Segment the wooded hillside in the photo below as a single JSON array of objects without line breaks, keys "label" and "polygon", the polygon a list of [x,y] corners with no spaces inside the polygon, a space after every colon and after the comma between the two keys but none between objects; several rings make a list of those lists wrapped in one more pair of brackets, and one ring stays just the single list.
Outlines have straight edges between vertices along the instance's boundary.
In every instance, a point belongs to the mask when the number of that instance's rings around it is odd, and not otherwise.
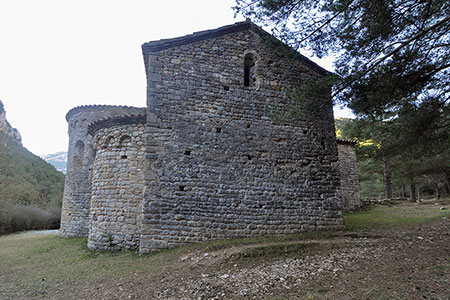
[{"label": "wooded hillside", "polygon": [[0,234],[20,230],[54,227],[59,223],[59,210],[61,206],[64,183],[64,175],[42,159],[28,151],[19,143],[2,132],[0,132]]}]

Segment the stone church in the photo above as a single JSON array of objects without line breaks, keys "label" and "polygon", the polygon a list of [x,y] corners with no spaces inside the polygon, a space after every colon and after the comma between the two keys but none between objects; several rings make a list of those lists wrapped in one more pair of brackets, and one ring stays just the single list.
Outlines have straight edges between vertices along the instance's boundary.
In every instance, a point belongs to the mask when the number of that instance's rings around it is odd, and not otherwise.
[{"label": "stone church", "polygon": [[[269,34],[250,22],[240,22],[234,24],[181,37],[150,42],[142,45],[147,81],[147,106],[143,108],[104,105],[82,106],[71,109],[66,116],[69,126],[69,153],[60,232],[62,236],[87,236],[90,249],[137,249],[142,253],[189,243],[232,237],[287,234],[307,230],[343,228],[343,203],[350,209],[360,205],[352,142],[341,142],[343,158],[339,159],[330,95],[320,95],[315,116],[281,124],[270,117],[270,108],[286,113],[292,105],[288,93],[306,78],[316,79],[328,75],[327,71],[275,39]],[[347,168],[338,167],[342,161]]]}]

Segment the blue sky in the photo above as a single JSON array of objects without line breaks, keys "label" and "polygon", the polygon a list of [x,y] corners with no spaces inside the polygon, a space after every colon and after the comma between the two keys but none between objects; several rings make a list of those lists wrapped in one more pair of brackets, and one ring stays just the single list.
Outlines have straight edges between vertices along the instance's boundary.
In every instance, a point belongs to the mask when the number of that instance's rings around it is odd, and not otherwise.
[{"label": "blue sky", "polygon": [[[148,41],[179,36],[202,30],[211,29],[243,20],[242,16],[234,19],[234,13],[231,8],[235,2],[231,0],[173,0],[159,1],[137,0],[124,1],[114,0],[1,0],[0,6],[0,98],[4,103],[9,122],[22,133],[24,147],[36,154],[44,154],[67,150],[68,135],[65,114],[74,106],[94,104],[126,105],[144,107],[146,102],[146,85],[141,45]],[[332,63],[329,59],[324,61],[314,60],[324,67],[332,71]]]}]

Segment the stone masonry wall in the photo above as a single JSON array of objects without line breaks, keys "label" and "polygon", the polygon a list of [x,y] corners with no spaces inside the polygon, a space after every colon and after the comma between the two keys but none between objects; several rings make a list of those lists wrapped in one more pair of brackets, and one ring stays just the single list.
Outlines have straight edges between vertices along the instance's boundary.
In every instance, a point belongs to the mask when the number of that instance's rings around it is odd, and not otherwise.
[{"label": "stone masonry wall", "polygon": [[143,123],[139,124],[116,125],[98,130],[94,136],[94,147],[96,155],[93,167],[92,186],[92,196],[90,210],[90,219],[88,248],[105,250],[136,249],[139,245],[142,214],[142,205],[144,181],[144,164],[145,148],[144,133],[145,127]]},{"label": "stone masonry wall", "polygon": [[349,211],[357,209],[361,207],[361,202],[359,190],[359,183],[358,176],[356,155],[354,147],[355,147],[354,143],[340,140],[337,141],[339,158],[337,164],[340,174],[341,183],[340,188],[344,211]]},{"label": "stone masonry wall", "polygon": [[[249,29],[165,49],[150,51],[147,58],[148,110],[146,134],[146,176],[140,251],[145,252],[192,242],[218,238],[254,235],[281,234],[317,229],[343,228],[341,201],[338,197],[339,175],[333,163],[338,159],[331,102],[317,103],[320,112],[313,118],[306,118],[289,125],[275,125],[266,113],[269,107],[286,110],[289,104],[286,91],[297,85],[304,77],[321,77],[314,68],[299,59],[279,55],[258,33]],[[255,65],[252,69],[250,86],[244,86],[244,59],[250,53],[256,59]]]},{"label": "stone masonry wall", "polygon": [[91,176],[92,166],[95,154],[93,150],[92,139],[87,130],[89,124],[100,119],[116,115],[129,114],[141,114],[146,109],[133,107],[121,106],[94,105],[96,106],[82,106],[71,109],[66,116],[69,126],[69,137],[68,158],[61,217],[60,235],[68,237],[73,236],[88,236],[89,214],[91,191]]}]

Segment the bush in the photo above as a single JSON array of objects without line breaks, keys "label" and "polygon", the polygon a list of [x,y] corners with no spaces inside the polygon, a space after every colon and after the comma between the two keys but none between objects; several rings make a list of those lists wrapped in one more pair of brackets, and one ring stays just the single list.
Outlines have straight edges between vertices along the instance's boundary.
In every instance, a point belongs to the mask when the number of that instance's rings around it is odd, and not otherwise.
[{"label": "bush", "polygon": [[60,222],[60,216],[61,210],[56,208],[51,208],[46,210],[32,206],[15,205],[11,205],[3,203],[0,203],[0,235],[10,233],[21,231],[30,230],[51,229],[55,229],[59,228]]}]

